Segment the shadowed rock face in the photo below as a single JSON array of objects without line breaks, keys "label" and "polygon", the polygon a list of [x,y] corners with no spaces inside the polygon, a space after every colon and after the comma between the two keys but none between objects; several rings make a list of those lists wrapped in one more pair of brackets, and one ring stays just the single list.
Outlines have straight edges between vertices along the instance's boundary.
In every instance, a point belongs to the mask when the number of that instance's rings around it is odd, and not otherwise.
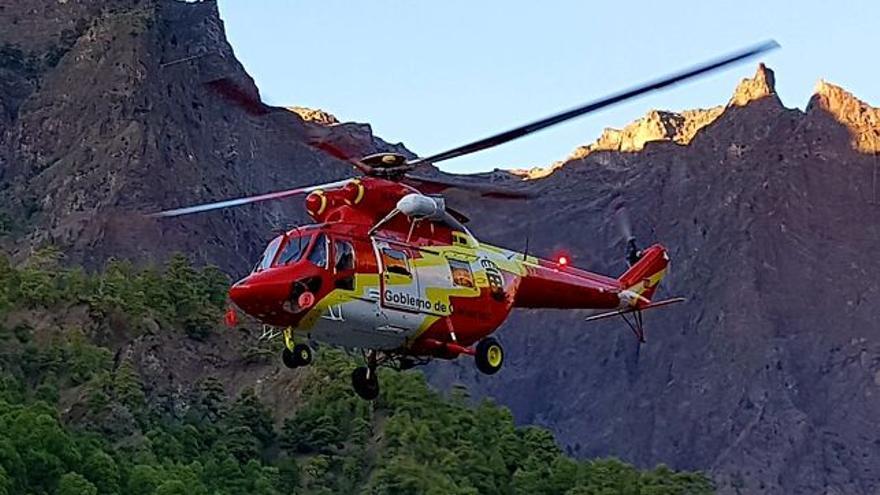
[{"label": "shadowed rock face", "polygon": [[[532,184],[543,196],[525,203],[502,203],[458,197],[454,206],[470,214],[474,233],[489,242],[520,249],[528,236],[531,253],[547,255],[564,246],[579,266],[614,275],[624,270],[623,245],[612,217],[612,203],[625,202],[641,244],[663,241],[674,260],[665,295],[684,295],[690,302],[648,314],[648,343],[639,347],[617,321],[584,324],[582,312],[517,312],[499,333],[507,348],[506,368],[492,378],[476,375],[469,360],[438,364],[429,370],[438,386],[461,381],[511,407],[520,422],[548,425],[571,452],[583,457],[615,455],[648,467],[657,463],[712,472],[722,493],[876,493],[880,485],[880,344],[878,338],[880,215],[874,179],[879,159],[867,152],[877,131],[877,111],[831,84],[821,84],[806,113],[784,108],[775,94],[773,72],[761,65],[755,77],[743,81],[726,107],[686,112],[650,112],[644,120],[612,133]],[[148,261],[180,250],[235,274],[247,269],[273,228],[306,220],[299,201],[281,202],[162,222],[142,219],[139,212],[338,179],[350,175],[351,167],[303,144],[310,126],[320,126],[359,155],[378,150],[406,150],[375,138],[366,124],[341,123],[325,112],[275,111],[255,116],[213,94],[203,83],[226,77],[250,96],[259,92],[234,57],[213,2],[132,1],[107,7],[105,2],[5,2],[0,22],[0,107],[0,210],[13,224],[1,242],[21,257],[33,246],[54,242],[65,250],[70,261],[96,265],[110,255]],[[507,173],[481,174],[471,180],[514,180]],[[222,362],[244,381],[258,378]],[[156,344],[159,362],[173,363]],[[187,374],[200,372],[194,356]],[[199,59],[166,65],[200,53]]]},{"label": "shadowed rock face", "polygon": [[[39,24],[46,41],[30,36],[14,46],[26,64],[10,59],[0,61],[0,74],[12,73],[0,86],[0,100],[13,102],[0,120],[0,203],[5,217],[12,219],[15,242],[7,242],[7,249],[22,252],[34,246],[52,243],[63,248],[70,260],[92,266],[111,256],[150,260],[164,258],[169,252],[182,251],[197,260],[212,262],[235,274],[248,269],[272,231],[307,220],[297,200],[168,221],[147,220],[141,213],[177,206],[337,180],[351,175],[351,166],[303,144],[308,125],[296,113],[280,109],[256,116],[211,90],[206,83],[222,78],[258,100],[258,90],[233,55],[214,2],[190,4],[156,0],[98,8],[84,2],[79,9],[55,9],[50,1],[36,9],[51,16],[45,23],[22,16],[21,22]],[[375,138],[368,125],[343,124],[328,131],[357,155],[385,149],[403,150]],[[52,66],[38,50],[47,45],[56,46],[64,35],[70,38]],[[63,35],[70,26],[79,26],[80,32]]]},{"label": "shadowed rock face", "polygon": [[650,142],[637,153],[599,152],[568,162],[537,184],[544,189],[540,199],[500,211],[486,209],[474,217],[474,231],[487,241],[521,247],[528,236],[533,253],[548,255],[562,246],[572,253],[574,264],[614,275],[624,271],[623,244],[612,218],[613,204],[625,201],[641,243],[664,242],[673,260],[663,296],[684,295],[689,302],[647,314],[648,343],[639,347],[621,321],[585,324],[584,313],[535,311],[516,313],[499,333],[508,350],[505,370],[490,378],[478,375],[468,361],[433,366],[434,383],[463,382],[509,406],[520,421],[549,426],[572,453],[582,456],[613,455],[647,466],[657,463],[711,471],[722,493],[874,493],[880,486],[880,347],[878,336],[880,273],[875,255],[880,246],[880,206],[875,204],[873,178],[879,159],[853,149],[851,133],[833,115],[812,105],[809,113],[783,108],[774,94],[727,109],[683,147],[670,142]]}]

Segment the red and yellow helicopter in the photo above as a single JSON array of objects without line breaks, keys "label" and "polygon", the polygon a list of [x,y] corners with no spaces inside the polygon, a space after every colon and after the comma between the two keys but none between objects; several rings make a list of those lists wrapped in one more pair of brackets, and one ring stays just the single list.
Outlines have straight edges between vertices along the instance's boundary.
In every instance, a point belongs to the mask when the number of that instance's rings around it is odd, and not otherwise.
[{"label": "red and yellow helicopter", "polygon": [[[374,400],[380,391],[376,368],[384,365],[403,370],[435,358],[453,359],[465,354],[473,357],[479,371],[492,375],[500,370],[504,359],[503,347],[492,335],[514,308],[604,309],[588,321],[618,315],[624,318],[640,342],[644,340],[641,311],[683,301],[679,298],[655,301],[653,297],[670,264],[666,249],[658,243],[640,251],[633,237],[628,239],[626,257],[629,267],[620,277],[608,277],[570,266],[566,257],[548,260],[480,242],[465,226],[466,217],[447,206],[438,192],[450,188],[475,189],[483,195],[516,199],[528,197],[526,192],[413,174],[415,168],[487,149],[582,115],[738,62],[777,46],[775,42],[767,42],[665,78],[454,149],[416,160],[392,153],[381,153],[350,161],[364,176],[341,181],[159,212],[153,217],[172,217],[305,194],[305,208],[316,224],[296,227],[272,239],[251,273],[230,288],[229,297],[241,310],[264,323],[284,329],[283,363],[292,368],[308,365],[313,360],[309,340],[364,350],[365,364],[352,373],[352,387],[363,399]],[[327,142],[312,143],[339,156]]]}]

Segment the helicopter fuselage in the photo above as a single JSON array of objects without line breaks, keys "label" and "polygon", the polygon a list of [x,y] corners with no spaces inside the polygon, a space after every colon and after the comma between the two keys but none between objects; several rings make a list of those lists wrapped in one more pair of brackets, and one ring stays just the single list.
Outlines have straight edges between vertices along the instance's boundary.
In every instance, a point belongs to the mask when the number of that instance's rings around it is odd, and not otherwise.
[{"label": "helicopter fuselage", "polygon": [[242,310],[266,324],[292,328],[294,333],[314,340],[347,347],[401,352],[412,355],[453,358],[500,327],[513,308],[575,308],[612,309],[636,303],[650,295],[665,271],[667,260],[664,248],[656,245],[644,251],[640,263],[646,267],[644,277],[627,287],[619,279],[602,276],[562,264],[479,242],[470,232],[436,221],[398,215],[380,224],[396,201],[412,191],[401,184],[370,177],[335,191],[315,191],[306,198],[307,209],[319,223],[295,228],[272,240],[252,273],[230,288],[230,297]]}]

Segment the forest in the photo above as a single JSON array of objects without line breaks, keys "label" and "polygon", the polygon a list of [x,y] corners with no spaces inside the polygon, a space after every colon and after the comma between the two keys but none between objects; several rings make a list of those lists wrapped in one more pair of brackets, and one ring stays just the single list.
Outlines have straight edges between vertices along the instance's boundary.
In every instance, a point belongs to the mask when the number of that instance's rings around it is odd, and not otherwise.
[{"label": "forest", "polygon": [[[156,388],[143,379],[141,357],[131,351],[130,343],[151,334],[170,333],[196,346],[234,330],[222,326],[229,278],[215,267],[193,267],[184,256],[175,256],[162,266],[141,268],[113,259],[97,272],[68,267],[57,250],[43,248],[18,267],[0,255],[0,495],[27,494],[91,495],[104,494],[158,495],[259,494],[473,494],[660,495],[713,493],[712,482],[701,473],[675,471],[661,465],[645,471],[615,459],[577,460],[566,456],[548,429],[517,425],[509,410],[486,399],[474,400],[462,386],[440,392],[428,386],[422,372],[382,370],[382,394],[374,403],[361,400],[350,391],[349,375],[358,361],[344,350],[321,347],[311,368],[280,372],[303,374],[295,408],[272,411],[250,383],[231,385],[213,374],[209,364],[171,409],[157,398]],[[277,371],[280,341],[261,343],[254,337],[228,365]]]}]

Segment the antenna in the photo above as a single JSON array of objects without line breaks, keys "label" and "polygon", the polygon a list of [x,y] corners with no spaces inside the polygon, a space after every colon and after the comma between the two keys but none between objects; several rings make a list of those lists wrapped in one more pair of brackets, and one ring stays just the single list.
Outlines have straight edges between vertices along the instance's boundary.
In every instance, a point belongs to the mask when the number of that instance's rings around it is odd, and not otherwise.
[{"label": "antenna", "polygon": [[217,50],[213,50],[207,52],[190,56],[184,57],[169,61],[160,63],[160,67],[164,68],[170,66],[182,63],[199,59],[214,53]]}]

